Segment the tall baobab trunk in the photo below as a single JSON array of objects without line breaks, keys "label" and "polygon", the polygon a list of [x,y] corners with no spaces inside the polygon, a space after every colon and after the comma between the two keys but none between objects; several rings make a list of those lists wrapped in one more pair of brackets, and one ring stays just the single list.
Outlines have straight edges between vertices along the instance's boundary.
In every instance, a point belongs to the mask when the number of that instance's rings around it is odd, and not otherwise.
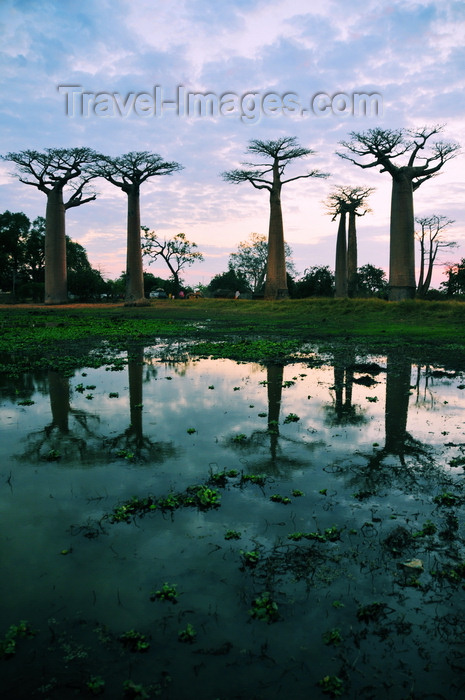
[{"label": "tall baobab trunk", "polygon": [[400,301],[414,298],[416,289],[415,274],[414,227],[413,188],[411,179],[400,173],[393,177],[392,184],[390,243],[390,259],[389,300],[394,301]]},{"label": "tall baobab trunk", "polygon": [[[269,300],[285,298],[289,296],[287,284],[283,223],[280,194],[281,186],[275,181],[270,191],[270,210],[267,265],[265,289],[264,298]],[[275,175],[274,180],[280,175]]]},{"label": "tall baobab trunk", "polygon": [[47,194],[45,249],[45,304],[61,304],[68,303],[67,284],[65,217],[65,210],[62,187],[51,189]]},{"label": "tall baobab trunk", "polygon": [[279,431],[279,418],[281,406],[282,389],[283,381],[283,365],[273,364],[267,365],[267,386],[268,408],[268,429],[270,437],[270,455],[273,462],[276,460]]},{"label": "tall baobab trunk", "polygon": [[65,434],[69,432],[68,418],[70,411],[70,393],[69,378],[53,370],[49,370],[48,374],[50,401],[52,416],[52,425],[57,427],[61,433]]},{"label": "tall baobab trunk", "polygon": [[357,280],[358,258],[357,246],[356,227],[356,214],[353,210],[349,211],[348,232],[347,261],[348,293],[350,297],[356,296],[357,292]]},{"label": "tall baobab trunk", "polygon": [[344,210],[340,215],[337,238],[336,249],[335,276],[335,297],[348,297],[347,274],[347,257],[346,234],[346,213]]},{"label": "tall baobab trunk", "polygon": [[143,393],[144,348],[139,347],[136,351],[131,353],[131,359],[128,351],[128,372],[129,392],[130,414],[130,427],[129,431],[135,438],[135,443],[139,449],[143,447],[143,413],[142,409]]},{"label": "tall baobab trunk", "polygon": [[405,357],[397,358],[397,362],[393,362],[392,358],[388,357],[387,361],[385,415],[385,453],[399,455],[402,463],[406,447],[407,433],[407,424],[411,379],[411,361]]},{"label": "tall baobab trunk", "polygon": [[148,303],[144,296],[143,271],[141,245],[140,210],[140,195],[139,186],[134,185],[127,191],[128,201],[127,230],[127,251],[126,286],[125,305],[144,305]]}]

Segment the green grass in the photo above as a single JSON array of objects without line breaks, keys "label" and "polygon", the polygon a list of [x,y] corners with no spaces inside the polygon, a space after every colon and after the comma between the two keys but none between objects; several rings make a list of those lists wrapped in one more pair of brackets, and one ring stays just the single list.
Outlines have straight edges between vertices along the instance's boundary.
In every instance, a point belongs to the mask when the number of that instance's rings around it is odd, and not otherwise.
[{"label": "green grass", "polygon": [[40,358],[61,358],[58,369],[62,370],[67,354],[73,359],[76,354],[96,345],[101,340],[106,340],[110,348],[127,348],[127,344],[134,341],[152,342],[157,338],[204,342],[196,351],[201,354],[248,360],[266,360],[290,356],[304,343],[337,340],[368,343],[372,347],[406,346],[446,350],[457,358],[465,357],[465,303],[452,301],[430,302],[425,301],[387,302],[376,299],[322,299],[281,300],[282,301],[205,299],[199,300],[158,300],[147,307],[126,307],[122,305],[76,306],[9,306],[0,308],[0,353],[13,354],[30,364],[29,353]]}]

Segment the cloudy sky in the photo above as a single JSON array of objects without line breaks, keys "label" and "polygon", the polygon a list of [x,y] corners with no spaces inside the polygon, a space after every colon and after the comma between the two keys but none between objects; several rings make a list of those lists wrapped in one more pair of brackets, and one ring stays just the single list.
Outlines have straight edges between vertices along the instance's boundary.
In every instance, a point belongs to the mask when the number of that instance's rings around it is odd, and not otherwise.
[{"label": "cloudy sky", "polygon": [[[387,269],[389,256],[390,176],[373,169],[363,170],[336,156],[340,140],[348,140],[350,132],[378,128],[411,128],[444,124],[443,140],[465,142],[465,2],[457,0],[227,0],[0,0],[0,153],[30,149],[87,146],[113,156],[133,151],[152,151],[185,167],[173,176],[152,178],[141,189],[141,223],[168,238],[182,231],[206,256],[184,276],[191,283],[207,283],[214,274],[227,270],[228,255],[253,232],[267,234],[268,200],[266,191],[224,182],[220,174],[248,159],[245,151],[250,140],[292,136],[316,153],[288,169],[290,178],[314,168],[330,173],[329,179],[302,179],[284,186],[282,196],[285,232],[299,274],[312,265],[334,265],[336,226],[321,203],[336,185],[364,185],[377,188],[370,201],[373,212],[358,221],[359,265],[370,263]],[[67,212],[67,234],[86,248],[91,263],[108,278],[116,278],[125,268],[125,242],[126,196],[111,184],[96,180],[97,200]],[[415,193],[415,216],[441,214],[455,220],[449,235],[460,247],[443,255],[442,261],[465,257],[465,157],[462,153]],[[45,213],[45,195],[13,178],[14,165],[2,162],[0,166],[0,210],[23,211],[32,219]],[[215,114],[200,115],[190,95],[211,93]],[[364,115],[355,95],[375,95]],[[146,269],[167,278],[167,269],[157,264]],[[438,267],[436,284],[444,279]]]}]

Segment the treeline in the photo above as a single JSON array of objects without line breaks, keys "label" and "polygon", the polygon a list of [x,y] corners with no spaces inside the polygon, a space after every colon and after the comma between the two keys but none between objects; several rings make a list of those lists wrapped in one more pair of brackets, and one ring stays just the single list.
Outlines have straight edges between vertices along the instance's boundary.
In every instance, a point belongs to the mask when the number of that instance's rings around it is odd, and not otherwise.
[{"label": "treeline", "polygon": [[[189,242],[183,234],[179,234],[170,241],[157,242],[155,234],[143,226],[143,252],[149,263],[158,257],[167,263],[168,278],[155,276],[149,272],[143,272],[143,293],[147,299],[154,291],[162,289],[168,296],[178,297],[180,293],[185,296],[194,291],[208,297],[233,298],[238,291],[242,298],[260,298],[264,297],[268,245],[266,237],[255,233],[239,244],[237,250],[229,254],[228,271],[214,275],[208,284],[195,286],[195,290],[184,282],[179,273],[186,267],[202,257],[195,243]],[[32,221],[23,213],[5,211],[0,216],[0,289],[4,294],[4,300],[41,302],[44,297],[45,265],[45,219],[39,216]],[[105,299],[112,301],[125,299],[128,274],[123,273],[115,280],[105,280],[99,270],[92,267],[84,247],[66,236],[67,276],[70,299],[93,302]],[[336,281],[334,272],[327,266],[313,266],[305,270],[302,276],[298,276],[292,260],[292,249],[285,243],[287,286],[291,298],[330,297],[335,295]],[[353,281],[359,297],[388,299],[389,285],[384,270],[369,263],[357,269]],[[457,298],[465,295],[465,259],[445,267],[446,280],[441,283],[439,289],[429,289],[425,296],[430,299]]]},{"label": "treeline", "polygon": [[[175,174],[184,168],[181,164],[163,159],[158,153],[132,152],[113,157],[83,148],[28,150],[6,153],[0,159],[15,163],[17,179],[22,183],[33,186],[46,195],[44,281],[44,300],[46,304],[66,304],[71,289],[66,258],[69,244],[65,232],[66,210],[95,200],[97,195],[90,187],[92,181],[102,178],[116,187],[127,197],[127,256],[125,302],[130,305],[146,304],[142,262],[144,253],[164,258],[179,288],[179,265],[171,265],[177,258],[186,261],[187,253],[191,263],[202,255],[182,234],[177,234],[176,251],[165,249],[155,233],[141,227],[140,189],[148,179]],[[430,217],[433,224],[422,226],[420,285],[415,280],[415,227],[413,194],[423,183],[436,176],[446,163],[459,153],[459,144],[439,140],[443,126],[415,129],[370,129],[365,132],[350,132],[350,140],[340,142],[339,157],[363,169],[376,168],[390,176],[392,184],[390,234],[389,300],[398,301],[427,295],[437,250],[437,236],[451,222],[443,217]],[[283,299],[291,294],[288,281],[281,196],[282,187],[301,179],[328,178],[331,174],[314,169],[290,176],[286,168],[316,153],[311,149],[300,145],[294,137],[281,137],[274,140],[251,139],[246,150],[248,158],[242,166],[222,173],[223,180],[234,185],[245,183],[268,193],[270,210],[263,295],[265,299]],[[328,197],[327,208],[333,219],[338,220],[335,263],[335,297],[360,295],[356,219],[369,211],[366,202],[373,187],[337,186]],[[145,236],[145,252],[141,239],[142,230]]]}]

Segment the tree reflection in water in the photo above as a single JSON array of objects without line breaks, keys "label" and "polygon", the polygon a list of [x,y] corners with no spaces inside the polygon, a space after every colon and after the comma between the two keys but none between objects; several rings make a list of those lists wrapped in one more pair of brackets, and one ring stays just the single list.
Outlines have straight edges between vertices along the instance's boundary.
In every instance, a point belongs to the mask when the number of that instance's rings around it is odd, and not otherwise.
[{"label": "tree reflection in water", "polygon": [[[254,430],[248,439],[243,442],[235,440],[234,436],[227,440],[228,444],[243,453],[243,460],[247,465],[247,469],[269,475],[282,475],[300,467],[306,466],[308,461],[294,455],[288,449],[290,444],[295,443],[299,448],[303,446],[310,451],[323,446],[323,441],[303,442],[300,437],[295,439],[279,432],[284,368],[283,364],[270,363],[266,365],[267,378],[266,382],[268,407],[267,418],[267,430]],[[257,455],[257,448],[267,452],[267,456]],[[284,450],[282,446],[284,441],[286,445]],[[253,452],[255,457],[250,457]]]},{"label": "tree reflection in water", "polygon": [[330,426],[357,425],[364,424],[367,420],[364,410],[360,406],[352,404],[355,362],[355,351],[352,347],[343,355],[339,354],[335,354],[333,358],[334,374],[334,399],[332,404],[325,406],[327,416],[326,421]]},{"label": "tree reflection in water", "polygon": [[[34,431],[26,437],[26,449],[17,459],[28,461],[32,459],[42,460],[55,456],[68,463],[89,460],[106,461],[101,452],[100,441],[98,430],[100,420],[98,415],[72,407],[70,399],[71,393],[69,377],[54,370],[49,370],[47,375],[52,421],[39,431]],[[70,417],[74,419],[70,427]]]},{"label": "tree reflection in water", "polygon": [[[143,391],[144,369],[144,347],[140,346],[128,352],[128,371],[129,393],[130,422],[128,427],[121,433],[113,437],[104,439],[104,445],[112,451],[124,451],[132,458],[140,460],[148,460],[152,462],[163,462],[166,458],[175,456],[177,451],[171,441],[155,441],[150,437],[144,434],[143,427]],[[156,369],[149,365],[146,369],[146,381],[150,381],[156,373]]]}]

